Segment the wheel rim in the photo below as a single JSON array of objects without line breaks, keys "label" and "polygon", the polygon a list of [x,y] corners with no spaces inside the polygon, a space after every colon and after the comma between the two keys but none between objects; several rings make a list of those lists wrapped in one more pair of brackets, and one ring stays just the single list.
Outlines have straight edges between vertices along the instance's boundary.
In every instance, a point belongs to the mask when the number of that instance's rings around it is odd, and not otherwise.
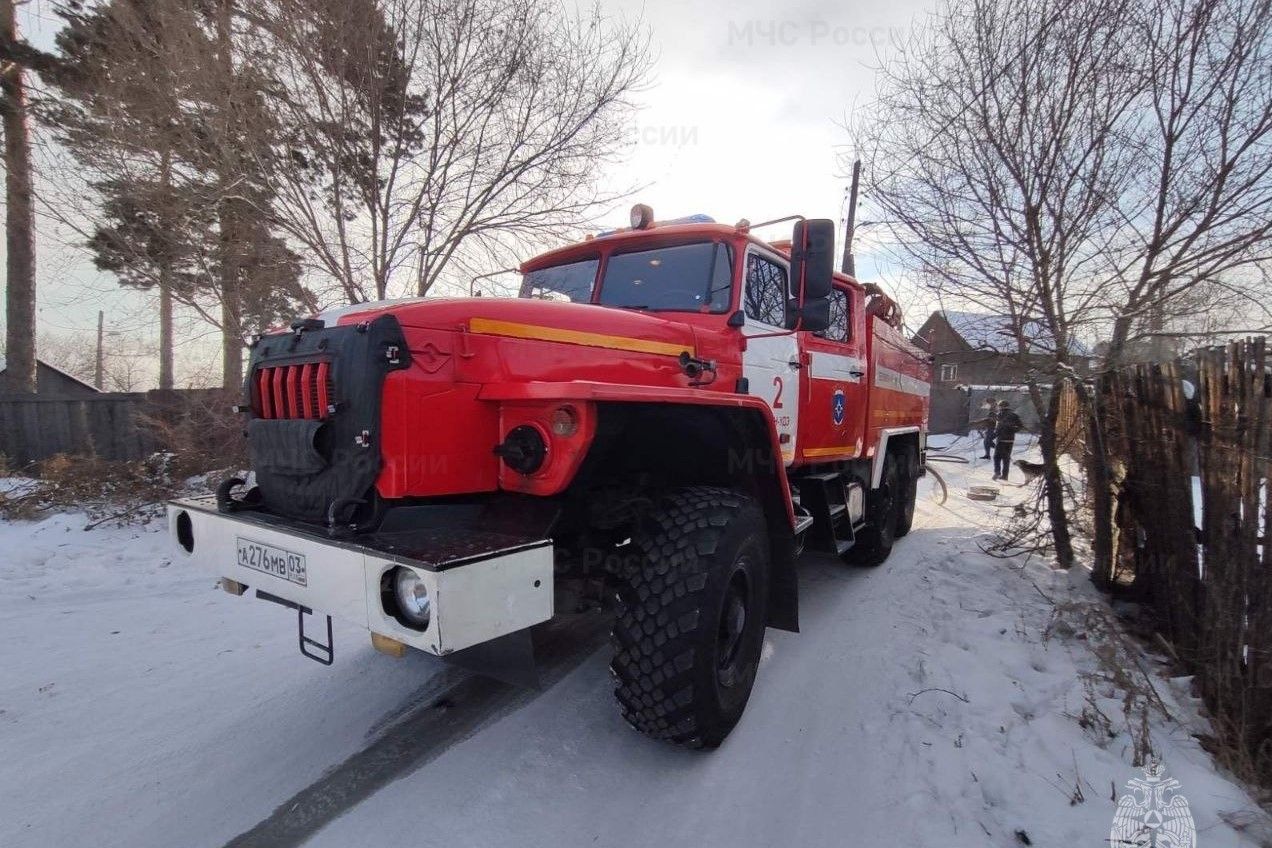
[{"label": "wheel rim", "polygon": [[717,679],[722,686],[731,687],[737,680],[742,658],[750,606],[750,592],[743,561],[739,562],[726,590],[720,617],[716,646],[717,666]]}]

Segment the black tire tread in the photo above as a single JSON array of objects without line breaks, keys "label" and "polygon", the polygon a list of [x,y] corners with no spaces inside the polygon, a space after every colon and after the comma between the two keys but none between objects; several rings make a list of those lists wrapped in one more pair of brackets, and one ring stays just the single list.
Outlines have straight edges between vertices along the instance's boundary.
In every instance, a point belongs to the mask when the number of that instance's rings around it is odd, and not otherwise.
[{"label": "black tire tread", "polygon": [[[859,566],[874,567],[880,565],[889,557],[897,536],[897,522],[899,518],[897,495],[894,493],[892,508],[889,515],[880,514],[879,506],[872,505],[870,509],[871,521],[862,531],[856,543],[847,553],[845,557],[848,562]],[[894,491],[901,479],[895,453],[888,453],[885,458],[884,473],[885,479],[891,475]],[[892,539],[885,538],[887,534],[881,531],[881,524],[886,521],[892,521]]]},{"label": "black tire tread", "polygon": [[614,692],[625,720],[643,734],[693,748],[712,747],[719,743],[718,729],[700,726],[696,715],[693,673],[696,649],[701,640],[697,631],[705,622],[704,597],[714,553],[728,525],[749,509],[761,523],[763,518],[751,497],[727,488],[700,486],[668,492],[634,532],[631,541],[641,554],[629,568],[618,594],[618,613],[613,632],[614,658],[610,667],[617,684]]},{"label": "black tire tread", "polygon": [[912,528],[917,500],[918,478],[919,465],[917,452],[912,448],[908,447],[902,452],[901,465],[901,500],[898,505],[899,513],[896,531],[896,535],[898,539],[908,534]]}]

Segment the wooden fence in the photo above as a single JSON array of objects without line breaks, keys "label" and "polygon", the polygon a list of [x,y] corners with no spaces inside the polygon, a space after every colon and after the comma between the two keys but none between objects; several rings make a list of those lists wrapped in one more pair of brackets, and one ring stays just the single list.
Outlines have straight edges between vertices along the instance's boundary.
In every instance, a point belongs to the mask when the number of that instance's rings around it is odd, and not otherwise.
[{"label": "wooden fence", "polygon": [[[1265,339],[1255,339],[1218,349],[1203,350],[1173,363],[1136,365],[1101,377],[1094,386],[1093,405],[1107,451],[1115,501],[1115,585],[1146,601],[1157,614],[1160,632],[1179,661],[1196,675],[1202,695],[1230,751],[1265,781],[1272,779],[1272,552],[1267,544],[1269,484],[1272,479],[1272,385]],[[1090,411],[1070,391],[1061,410],[1068,416],[1082,417]]]},{"label": "wooden fence", "polygon": [[58,454],[91,455],[110,460],[138,460],[163,447],[154,429],[146,424],[150,420],[169,418],[187,408],[192,401],[201,402],[218,394],[214,391],[195,390],[163,393],[105,393],[80,397],[48,397],[21,395],[0,395],[0,452],[12,467],[23,467]]}]

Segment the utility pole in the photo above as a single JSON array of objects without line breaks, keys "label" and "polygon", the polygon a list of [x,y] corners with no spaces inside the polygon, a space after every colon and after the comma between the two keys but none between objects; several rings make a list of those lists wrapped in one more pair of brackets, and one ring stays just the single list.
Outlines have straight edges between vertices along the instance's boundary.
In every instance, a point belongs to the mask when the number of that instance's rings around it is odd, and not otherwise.
[{"label": "utility pole", "polygon": [[96,354],[94,378],[94,385],[100,392],[103,388],[104,378],[104,310],[99,310],[98,317]]},{"label": "utility pole", "polygon": [[855,276],[855,260],[852,249],[854,234],[859,182],[861,167],[861,159],[854,159],[849,196],[841,270],[842,272],[851,276]]}]

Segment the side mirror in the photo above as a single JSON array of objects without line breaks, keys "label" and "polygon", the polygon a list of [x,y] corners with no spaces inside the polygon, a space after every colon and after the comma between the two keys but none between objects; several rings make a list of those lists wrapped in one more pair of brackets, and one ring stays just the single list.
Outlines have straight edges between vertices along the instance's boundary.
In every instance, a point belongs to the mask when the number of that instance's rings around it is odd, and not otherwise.
[{"label": "side mirror", "polygon": [[786,328],[819,332],[829,326],[829,299],[833,285],[835,223],[828,219],[809,219],[797,222],[793,230],[791,256],[791,279],[786,321]]},{"label": "side mirror", "polygon": [[798,329],[802,331],[818,332],[827,329],[830,325],[830,297],[824,297],[811,300],[806,298],[803,307],[798,307],[793,299],[788,303],[787,318],[787,329]]}]

